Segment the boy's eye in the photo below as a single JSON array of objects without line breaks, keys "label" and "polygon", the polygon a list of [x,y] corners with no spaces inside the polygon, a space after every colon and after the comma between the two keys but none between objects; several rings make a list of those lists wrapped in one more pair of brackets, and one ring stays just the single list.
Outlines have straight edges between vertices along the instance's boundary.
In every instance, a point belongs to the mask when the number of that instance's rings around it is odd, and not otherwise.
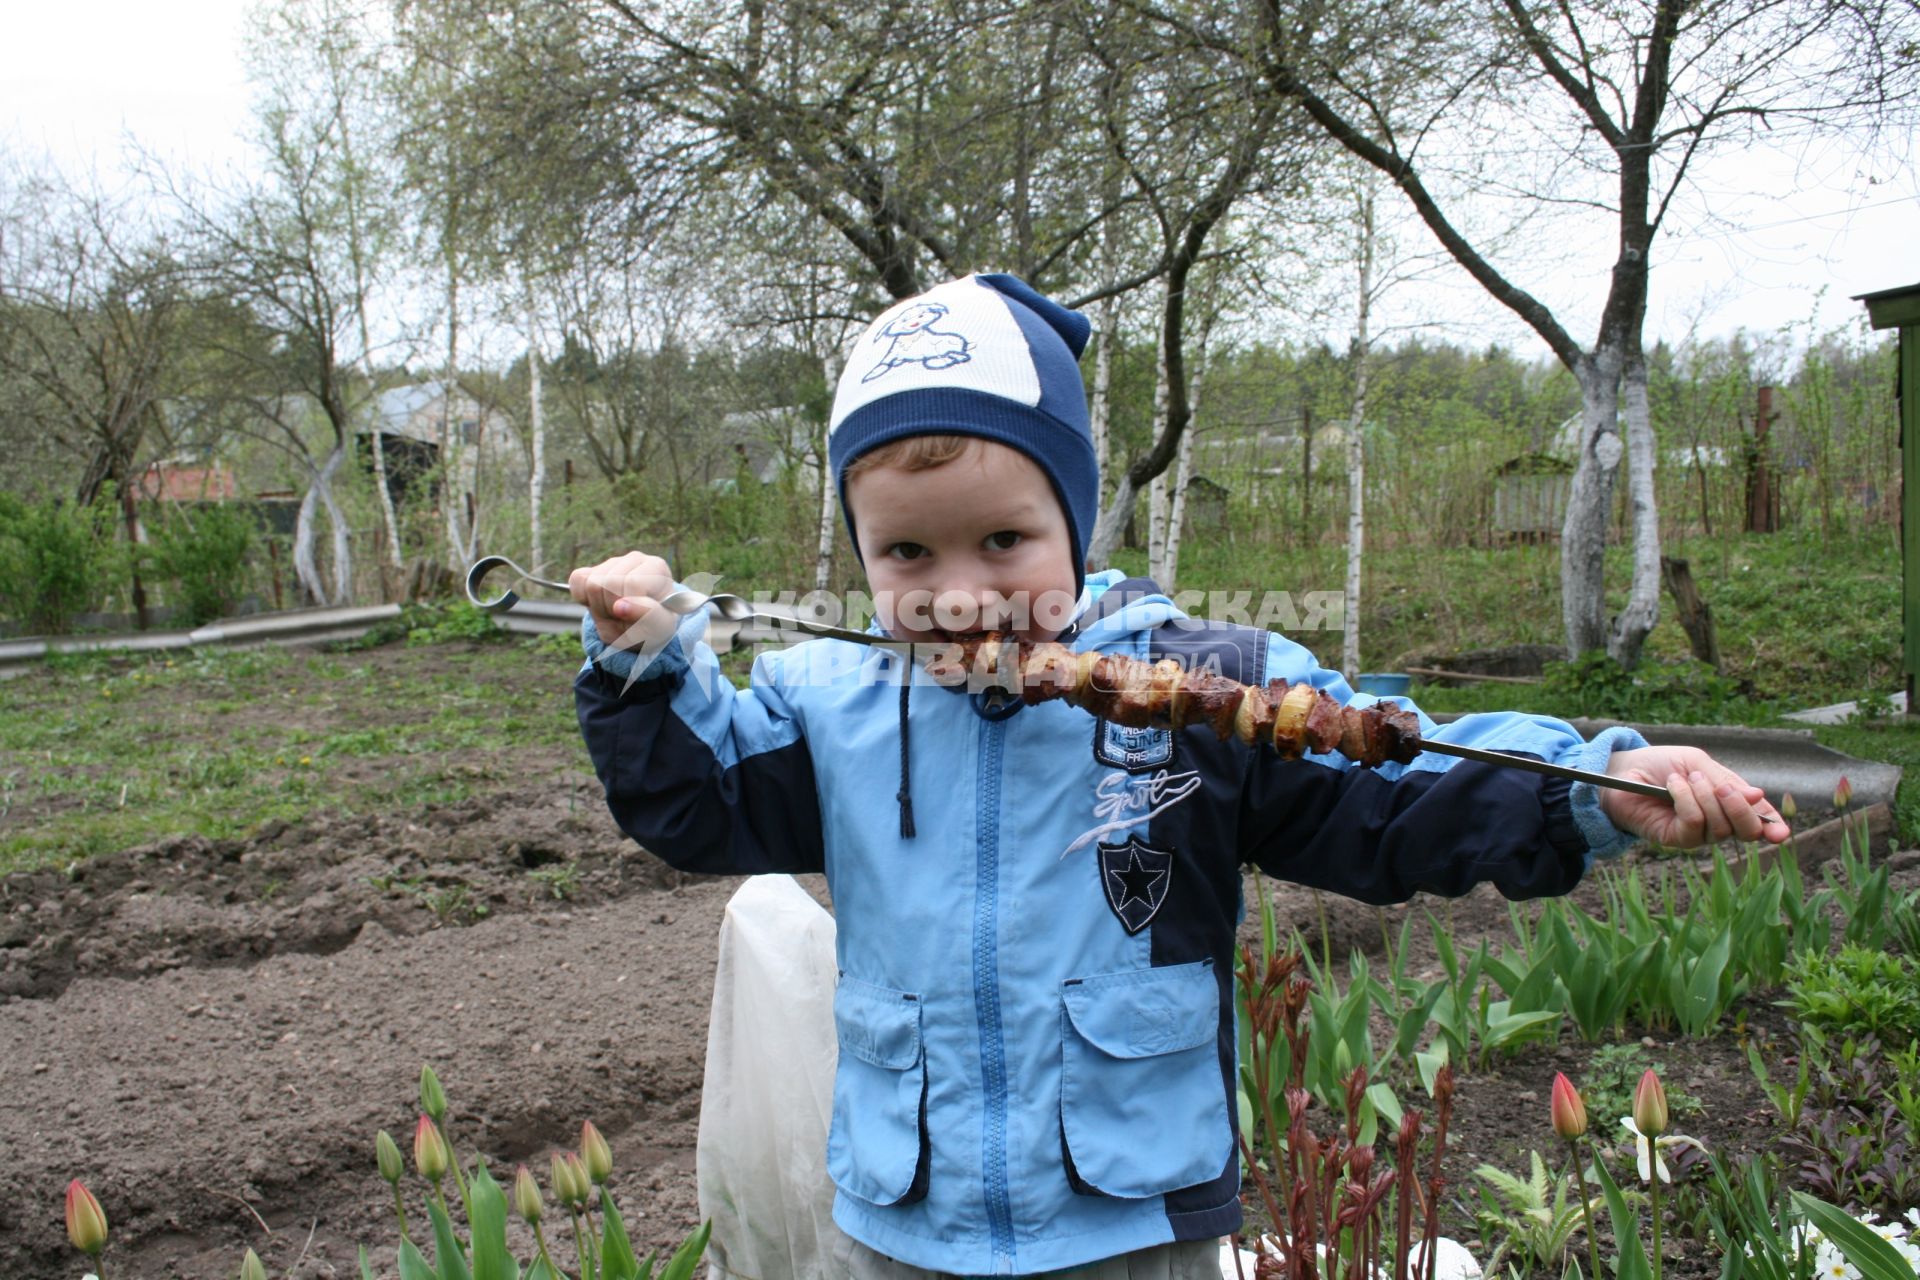
[{"label": "boy's eye", "polygon": [[909,542],[897,542],[888,547],[887,554],[894,558],[904,560],[916,560],[927,554],[926,548],[920,544]]},{"label": "boy's eye", "polygon": [[1022,541],[1023,535],[1016,531],[1004,530],[989,535],[985,542],[988,547],[995,550],[1010,550]]}]

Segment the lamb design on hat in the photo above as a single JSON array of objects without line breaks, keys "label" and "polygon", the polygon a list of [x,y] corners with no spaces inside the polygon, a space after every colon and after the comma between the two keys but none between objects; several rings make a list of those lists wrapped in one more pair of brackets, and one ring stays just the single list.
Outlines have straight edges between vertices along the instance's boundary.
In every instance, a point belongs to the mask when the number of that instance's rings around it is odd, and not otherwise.
[{"label": "lamb design on hat", "polygon": [[930,370],[944,369],[970,360],[971,345],[965,336],[934,328],[934,322],[948,315],[948,308],[936,301],[916,304],[885,322],[871,338],[874,344],[886,339],[890,344],[879,362],[863,376],[862,382],[871,382],[897,367],[910,364],[919,364]]}]

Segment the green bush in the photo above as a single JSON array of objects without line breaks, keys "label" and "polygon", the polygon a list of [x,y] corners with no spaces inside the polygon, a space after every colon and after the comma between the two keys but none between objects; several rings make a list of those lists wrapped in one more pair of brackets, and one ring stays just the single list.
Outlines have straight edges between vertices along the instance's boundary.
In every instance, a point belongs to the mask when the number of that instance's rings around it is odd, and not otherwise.
[{"label": "green bush", "polygon": [[1602,650],[1586,652],[1571,662],[1547,664],[1541,687],[1542,701],[1566,714],[1644,722],[1695,722],[1737,718],[1736,704],[1751,703],[1736,681],[1717,674],[1709,666],[1692,660],[1668,663],[1646,660],[1630,673]]},{"label": "green bush", "polygon": [[122,560],[113,540],[114,509],[109,490],[91,507],[60,500],[31,502],[0,492],[0,611],[14,619],[29,634],[66,634],[77,615],[97,605],[108,593]]},{"label": "green bush", "polygon": [[1835,955],[1804,954],[1789,966],[1786,1004],[1801,1022],[1822,1032],[1846,1036],[1871,1035],[1888,1044],[1907,1044],[1920,1037],[1920,963],[1909,957],[1857,946],[1845,946]]},{"label": "green bush", "polygon": [[173,512],[153,531],[145,555],[157,578],[171,586],[172,598],[186,626],[198,626],[230,613],[242,597],[247,560],[258,532],[253,517],[231,506],[209,504],[191,515],[183,509]]}]

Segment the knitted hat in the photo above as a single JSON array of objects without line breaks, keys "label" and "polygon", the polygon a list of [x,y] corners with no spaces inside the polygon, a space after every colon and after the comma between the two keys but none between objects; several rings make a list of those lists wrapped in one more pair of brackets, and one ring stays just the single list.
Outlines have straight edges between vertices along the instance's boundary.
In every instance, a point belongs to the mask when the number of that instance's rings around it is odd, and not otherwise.
[{"label": "knitted hat", "polygon": [[976,274],[941,285],[891,307],[875,320],[852,349],[837,387],[829,427],[830,461],[850,534],[856,533],[845,489],[847,468],[861,454],[900,438],[932,434],[975,436],[1012,446],[1036,463],[1049,478],[1065,514],[1072,548],[1076,595],[1082,586],[1087,544],[1098,509],[1098,475],[1085,392],[1076,363],[1092,332],[1087,318],[1048,299],[1011,274]]}]

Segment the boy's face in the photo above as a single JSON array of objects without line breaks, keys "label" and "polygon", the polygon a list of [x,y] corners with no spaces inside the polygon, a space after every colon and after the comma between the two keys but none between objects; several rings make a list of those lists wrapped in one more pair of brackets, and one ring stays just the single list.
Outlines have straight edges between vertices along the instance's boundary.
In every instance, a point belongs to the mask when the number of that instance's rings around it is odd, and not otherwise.
[{"label": "boy's face", "polygon": [[1020,451],[984,439],[952,462],[917,472],[886,465],[859,472],[848,481],[847,497],[880,622],[897,638],[942,641],[967,638],[990,631],[1013,631],[1022,641],[1052,641],[1071,620],[1075,598],[1071,539],[1063,510],[1044,472]]}]

